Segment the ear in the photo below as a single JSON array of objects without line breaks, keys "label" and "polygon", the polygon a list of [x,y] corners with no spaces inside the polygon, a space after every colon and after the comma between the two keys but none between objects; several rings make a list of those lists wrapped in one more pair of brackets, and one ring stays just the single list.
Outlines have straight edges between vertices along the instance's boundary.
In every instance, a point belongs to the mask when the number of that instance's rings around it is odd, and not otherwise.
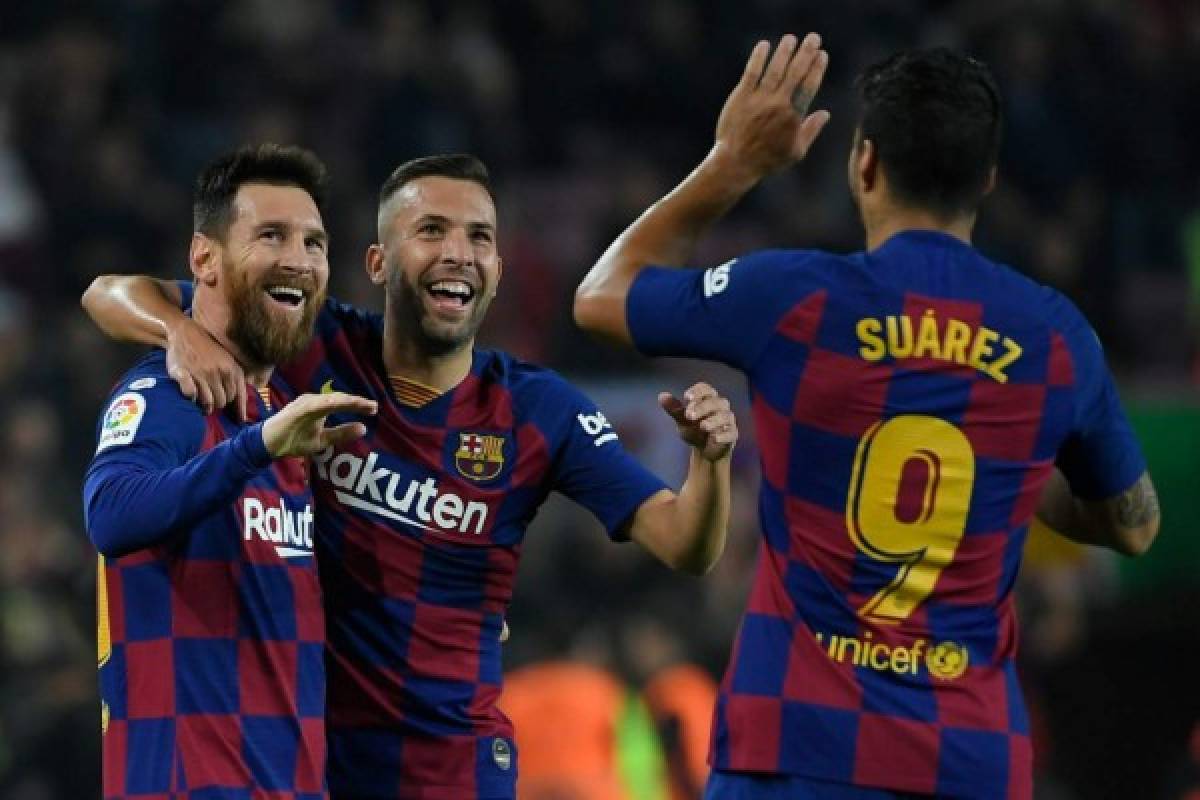
[{"label": "ear", "polygon": [[997,180],[997,168],[994,164],[990,169],[983,191],[982,196],[985,197],[991,194],[995,188]]},{"label": "ear", "polygon": [[376,285],[386,285],[386,270],[384,256],[384,247],[380,244],[376,243],[369,246],[366,252],[365,263],[365,268],[370,281]]},{"label": "ear", "polygon": [[194,232],[189,249],[189,264],[197,285],[202,285],[212,287],[218,283],[221,263],[221,251],[218,243],[203,233]]},{"label": "ear", "polygon": [[863,138],[860,142],[855,154],[855,169],[860,180],[860,186],[864,192],[872,191],[876,188],[879,178],[879,164],[878,153],[872,140]]}]

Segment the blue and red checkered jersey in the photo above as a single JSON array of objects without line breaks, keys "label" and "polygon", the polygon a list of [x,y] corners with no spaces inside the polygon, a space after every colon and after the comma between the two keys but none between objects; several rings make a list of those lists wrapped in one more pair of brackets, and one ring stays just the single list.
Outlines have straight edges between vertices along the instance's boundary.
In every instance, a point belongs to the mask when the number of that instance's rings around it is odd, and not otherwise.
[{"label": "blue and red checkered jersey", "polygon": [[665,486],[624,451],[611,425],[592,402],[556,374],[499,352],[475,350],[469,374],[457,387],[418,406],[397,397],[382,361],[382,321],[330,302],[318,320],[316,344],[304,357],[280,370],[291,387],[345,391],[375,399],[380,405],[365,438],[315,456],[312,462],[320,561],[329,632],[328,691],[329,782],[333,797],[451,799],[514,796],[516,761],[511,725],[496,705],[501,692],[501,628],[510,600],[525,529],[552,490],[561,492],[590,510],[616,539],[639,505]]},{"label": "blue and red checkered jersey", "polygon": [[312,496],[303,459],[269,459],[258,422],[290,397],[273,379],[267,398],[250,390],[250,424],[243,425],[223,413],[204,416],[167,375],[163,351],[154,351],[122,378],[99,424],[97,451],[83,486],[88,532],[99,551],[98,604],[104,798],[315,799],[325,797],[324,624],[314,550]]},{"label": "blue and red checkered jersey", "polygon": [[715,714],[710,762],[716,769],[798,775],[861,786],[974,797],[1028,797],[1032,790],[1028,722],[1014,666],[1017,639],[1011,593],[1025,537],[1042,488],[1056,463],[1083,498],[1111,497],[1136,482],[1145,464],[1121,409],[1097,338],[1083,317],[1065,297],[983,257],[969,245],[941,233],[912,231],[897,235],[873,252],[842,256],[815,251],[772,251],[753,254],[705,271],[650,268],[639,274],[627,300],[627,323],[637,347],[645,353],[719,360],[743,371],[748,380],[762,473],[758,515],[763,536],[753,587],[725,675]]}]

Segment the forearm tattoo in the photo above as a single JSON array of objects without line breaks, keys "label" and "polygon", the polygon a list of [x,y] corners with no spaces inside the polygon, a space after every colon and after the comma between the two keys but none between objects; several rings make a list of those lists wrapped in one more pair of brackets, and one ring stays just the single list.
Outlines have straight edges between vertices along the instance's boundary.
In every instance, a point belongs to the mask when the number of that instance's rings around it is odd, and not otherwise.
[{"label": "forearm tattoo", "polygon": [[1145,524],[1156,518],[1159,514],[1159,503],[1157,495],[1148,475],[1143,475],[1133,486],[1118,497],[1116,509],[1117,519],[1122,526],[1129,527],[1137,527]]}]

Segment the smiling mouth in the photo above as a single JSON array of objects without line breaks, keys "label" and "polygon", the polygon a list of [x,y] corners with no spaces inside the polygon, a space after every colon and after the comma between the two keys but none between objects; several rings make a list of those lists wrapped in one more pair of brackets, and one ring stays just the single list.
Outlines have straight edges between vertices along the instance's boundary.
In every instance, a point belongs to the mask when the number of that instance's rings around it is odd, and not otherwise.
[{"label": "smiling mouth", "polygon": [[275,303],[289,310],[299,309],[304,305],[307,298],[307,292],[297,287],[282,285],[268,285],[263,292]]},{"label": "smiling mouth", "polygon": [[438,309],[453,312],[463,311],[468,307],[475,297],[476,291],[470,284],[461,280],[447,279],[433,282],[425,286],[425,291],[433,301],[434,306]]}]

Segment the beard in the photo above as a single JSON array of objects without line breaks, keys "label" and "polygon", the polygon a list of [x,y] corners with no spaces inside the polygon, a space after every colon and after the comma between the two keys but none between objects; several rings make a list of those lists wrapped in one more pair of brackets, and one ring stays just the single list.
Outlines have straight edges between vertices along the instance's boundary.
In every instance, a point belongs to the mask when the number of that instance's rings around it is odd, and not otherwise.
[{"label": "beard", "polygon": [[268,307],[264,288],[272,283],[295,284],[277,277],[265,276],[259,282],[251,282],[239,270],[227,269],[225,275],[227,288],[226,297],[232,310],[227,335],[253,365],[272,366],[293,360],[307,349],[313,334],[316,316],[324,303],[325,291],[316,292],[311,285],[302,287],[308,292],[300,319],[280,318]]},{"label": "beard", "polygon": [[451,354],[471,345],[481,324],[491,300],[483,288],[475,294],[471,311],[462,321],[452,322],[437,318],[426,305],[423,290],[416,284],[409,281],[403,271],[394,267],[387,286],[387,303],[390,324],[394,325],[419,346],[422,352],[430,356],[442,356]]}]

